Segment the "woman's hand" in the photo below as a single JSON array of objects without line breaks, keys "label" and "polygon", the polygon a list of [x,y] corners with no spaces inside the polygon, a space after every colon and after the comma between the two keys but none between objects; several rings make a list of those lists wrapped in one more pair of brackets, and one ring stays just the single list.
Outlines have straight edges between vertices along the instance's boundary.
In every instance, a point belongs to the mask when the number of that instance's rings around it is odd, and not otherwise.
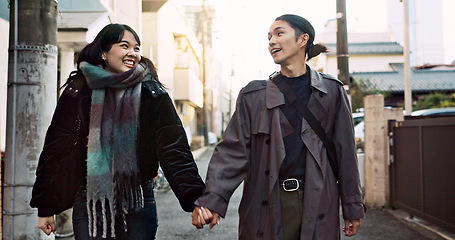
[{"label": "woman's hand", "polygon": [[50,233],[54,233],[55,235],[56,230],[54,216],[49,216],[51,217],[39,217],[37,227],[43,231],[46,235],[50,235]]},{"label": "woman's hand", "polygon": [[218,225],[220,219],[219,214],[208,209],[203,207],[197,206],[196,206],[192,214],[192,224],[198,229],[202,229],[205,224],[209,224],[209,228],[212,229],[214,225]]}]

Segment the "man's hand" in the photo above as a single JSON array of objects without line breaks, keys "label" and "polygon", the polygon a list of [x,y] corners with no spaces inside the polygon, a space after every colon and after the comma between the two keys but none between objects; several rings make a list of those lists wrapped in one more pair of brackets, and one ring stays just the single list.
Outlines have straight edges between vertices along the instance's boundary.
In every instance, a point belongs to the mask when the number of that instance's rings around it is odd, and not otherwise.
[{"label": "man's hand", "polygon": [[361,220],[359,219],[355,219],[353,220],[345,220],[345,227],[343,227],[343,232],[345,232],[345,236],[346,236],[350,237],[355,235],[356,234],[358,230],[361,225]]},{"label": "man's hand", "polygon": [[56,228],[55,223],[54,216],[49,216],[51,217],[39,217],[37,227],[43,231],[46,235],[50,235],[50,233],[56,233]]},{"label": "man's hand", "polygon": [[203,207],[197,206],[196,206],[192,213],[192,224],[198,229],[202,229],[205,224],[209,224],[209,228],[212,229],[213,227],[214,226],[219,224],[219,220],[220,220],[219,214],[208,209]]}]

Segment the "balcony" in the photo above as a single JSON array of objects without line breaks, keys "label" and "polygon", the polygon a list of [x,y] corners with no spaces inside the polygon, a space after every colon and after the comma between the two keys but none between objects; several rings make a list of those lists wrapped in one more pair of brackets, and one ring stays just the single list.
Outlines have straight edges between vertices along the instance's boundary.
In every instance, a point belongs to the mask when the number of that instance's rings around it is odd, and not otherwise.
[{"label": "balcony", "polygon": [[189,101],[189,103],[202,109],[203,105],[203,85],[199,78],[197,73],[194,68],[188,67],[176,67],[174,70],[174,100]]},{"label": "balcony", "polygon": [[168,0],[142,0],[142,12],[157,12],[167,1]]}]

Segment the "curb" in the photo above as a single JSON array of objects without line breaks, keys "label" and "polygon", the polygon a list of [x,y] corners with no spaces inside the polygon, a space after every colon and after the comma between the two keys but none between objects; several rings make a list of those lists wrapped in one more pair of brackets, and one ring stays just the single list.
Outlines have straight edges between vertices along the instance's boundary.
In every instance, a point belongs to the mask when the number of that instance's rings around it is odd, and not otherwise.
[{"label": "curb", "polygon": [[422,229],[418,232],[423,233],[422,231],[425,231],[433,233],[446,240],[455,240],[455,233],[452,233],[446,230],[432,224],[424,220],[410,214],[402,210],[395,210],[387,208],[385,210],[393,216],[399,220],[405,223],[409,224],[413,224]]}]

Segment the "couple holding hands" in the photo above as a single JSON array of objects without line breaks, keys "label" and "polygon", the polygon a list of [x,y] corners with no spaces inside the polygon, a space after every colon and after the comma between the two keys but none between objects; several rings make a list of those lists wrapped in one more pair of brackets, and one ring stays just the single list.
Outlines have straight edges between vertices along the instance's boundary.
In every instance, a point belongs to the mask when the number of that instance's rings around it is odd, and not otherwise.
[{"label": "couple holding hands", "polygon": [[[140,54],[140,40],[135,31],[126,25],[109,24],[81,51],[77,63],[77,69],[68,79],[65,90],[59,100],[40,157],[30,206],[38,208],[38,227],[48,235],[55,230],[54,215],[73,206],[73,227],[75,239],[155,239],[158,221],[152,181],[160,165],[183,210],[192,212],[192,224],[200,229],[207,224],[211,228],[220,223],[220,217],[225,217],[229,201],[235,189],[243,182],[243,194],[239,209],[239,239],[276,239],[281,240],[316,239],[340,239],[339,208],[341,204],[344,221],[343,232],[348,237],[357,233],[364,215],[364,208],[358,173],[350,103],[347,94],[339,80],[310,68],[305,62],[328,50],[323,44],[314,44],[315,32],[308,20],[296,15],[286,14],[275,19],[268,33],[268,49],[275,63],[280,65],[280,71],[266,80],[249,82],[239,93],[235,111],[222,139],[216,147],[208,168],[206,183],[202,181],[190,150],[184,129],[171,99],[160,82],[154,64]],[[335,168],[330,161],[325,142],[314,128],[314,122],[318,123],[336,150]],[[308,111],[315,121],[307,120]]]}]

